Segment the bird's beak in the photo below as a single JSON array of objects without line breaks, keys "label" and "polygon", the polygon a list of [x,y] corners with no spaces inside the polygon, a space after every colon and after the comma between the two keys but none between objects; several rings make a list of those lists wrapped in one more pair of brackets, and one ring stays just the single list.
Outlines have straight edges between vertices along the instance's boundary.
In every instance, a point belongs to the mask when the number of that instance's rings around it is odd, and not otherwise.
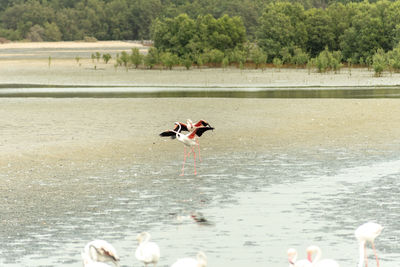
[{"label": "bird's beak", "polygon": [[311,252],[307,252],[307,258],[311,263],[312,261],[312,253]]}]

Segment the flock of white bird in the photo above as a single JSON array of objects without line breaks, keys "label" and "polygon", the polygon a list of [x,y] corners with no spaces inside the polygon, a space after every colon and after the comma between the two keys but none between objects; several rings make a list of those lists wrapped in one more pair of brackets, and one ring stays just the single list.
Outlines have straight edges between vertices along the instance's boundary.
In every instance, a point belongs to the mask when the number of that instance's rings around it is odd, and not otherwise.
[{"label": "flock of white bird", "polygon": [[[363,224],[356,229],[355,234],[357,240],[359,244],[359,258],[358,267],[362,267],[365,262],[365,266],[367,267],[368,265],[366,250],[366,243],[370,242],[376,259],[377,267],[379,267],[379,262],[374,243],[375,238],[380,234],[383,228],[380,224],[375,223],[371,222],[368,222]],[[329,259],[321,259],[322,253],[321,249],[315,245],[308,247],[306,251],[307,255],[307,259],[297,260],[298,254],[295,248],[289,248],[287,252],[289,263],[289,267],[339,267],[339,264],[335,260]],[[315,256],[313,259],[313,254]]]},{"label": "flock of white bird", "polygon": [[[119,265],[120,259],[115,248],[109,243],[103,240],[95,240],[86,244],[82,253],[81,252],[84,267],[111,267],[105,262],[109,262],[118,267]],[[138,233],[137,239],[139,244],[135,252],[135,256],[137,260],[142,262],[146,266],[152,264],[156,267],[160,257],[160,247],[154,242],[150,241],[151,235],[147,232]],[[171,267],[207,267],[207,259],[204,252],[199,251],[196,258],[181,258],[171,265]]]},{"label": "flock of white bird", "polygon": [[[95,240],[88,243],[84,248],[82,254],[82,258],[84,267],[111,267],[104,262],[110,262],[118,267],[120,259],[115,248],[109,243],[103,240]],[[379,262],[374,243],[375,238],[381,233],[383,227],[377,223],[369,222],[358,227],[355,232],[355,236],[359,243],[359,260],[358,267],[368,266],[367,264],[366,243],[370,242],[376,259],[377,267],[379,267]],[[289,267],[339,267],[339,265],[335,260],[329,259],[321,259],[322,254],[321,249],[317,246],[313,245],[307,248],[307,259],[297,260],[298,254],[295,248],[289,248],[287,252],[289,263]],[[150,241],[151,235],[147,232],[142,232],[137,236],[138,244],[135,254],[136,259],[141,262],[146,266],[152,264],[156,267],[160,257],[160,247],[154,242]],[[199,251],[196,258],[181,258],[171,265],[171,267],[207,267],[207,258],[204,252]]]}]

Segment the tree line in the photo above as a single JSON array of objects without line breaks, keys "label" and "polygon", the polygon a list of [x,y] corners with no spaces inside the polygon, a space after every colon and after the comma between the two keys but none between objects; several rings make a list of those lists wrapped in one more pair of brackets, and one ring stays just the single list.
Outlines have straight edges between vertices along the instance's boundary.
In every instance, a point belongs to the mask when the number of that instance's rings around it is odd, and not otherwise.
[{"label": "tree line", "polygon": [[[384,0],[373,2],[359,2],[327,0],[305,0],[280,2],[256,0],[81,0],[0,0],[0,37],[12,40],[50,41],[71,40],[131,40],[152,39],[159,58],[168,58],[180,63],[227,65],[234,63],[240,65],[251,59],[257,66],[265,63],[303,65],[312,65],[321,70],[340,68],[341,63],[372,65],[378,59],[377,52],[384,54],[396,49],[400,40],[400,2]],[[390,63],[387,59],[386,67],[397,60],[392,56],[397,54],[392,51]]]}]

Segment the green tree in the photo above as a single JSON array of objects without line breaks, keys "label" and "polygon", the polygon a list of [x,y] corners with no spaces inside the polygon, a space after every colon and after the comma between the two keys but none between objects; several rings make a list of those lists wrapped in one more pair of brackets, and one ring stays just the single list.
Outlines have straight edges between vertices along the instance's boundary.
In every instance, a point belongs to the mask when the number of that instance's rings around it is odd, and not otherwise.
[{"label": "green tree", "polygon": [[297,47],[296,46],[293,50],[292,63],[298,66],[300,65],[304,65],[308,62],[310,57],[309,57],[308,53],[304,52],[301,48]]},{"label": "green tree", "polygon": [[61,41],[62,39],[62,35],[59,29],[59,28],[55,22],[50,23],[46,22],[44,24],[44,30],[43,37],[44,35],[44,40],[49,41]]},{"label": "green tree", "polygon": [[122,64],[126,69],[129,67],[130,60],[130,56],[126,51],[122,51],[120,57],[118,58]]},{"label": "green tree", "polygon": [[241,49],[237,47],[233,50],[229,52],[228,51],[229,62],[236,63],[244,65],[244,64],[247,60],[247,58],[248,54],[246,50],[242,49]]},{"label": "green tree", "polygon": [[107,53],[102,55],[103,61],[107,64],[112,57],[111,54]]},{"label": "green tree", "polygon": [[191,55],[186,55],[181,59],[181,62],[185,67],[188,71],[192,66],[193,64],[193,61]]},{"label": "green tree", "polygon": [[280,70],[280,68],[281,68],[283,64],[281,59],[279,57],[275,57],[273,60],[273,65]]},{"label": "green tree", "polygon": [[387,68],[387,61],[385,53],[383,50],[384,49],[378,49],[376,53],[373,56],[373,61],[372,66],[374,70],[375,74],[375,76],[379,77],[382,76],[382,72]]},{"label": "green tree", "polygon": [[307,41],[306,46],[312,57],[318,55],[326,46],[330,49],[334,48],[335,36],[332,26],[332,20],[326,10],[314,8],[306,12],[306,17]]},{"label": "green tree", "polygon": [[255,65],[256,69],[260,67],[260,65],[265,64],[267,59],[267,55],[260,47],[256,46],[257,47],[252,47],[254,48],[250,50],[250,58],[253,62]]},{"label": "green tree", "polygon": [[268,5],[259,19],[259,26],[256,35],[260,46],[269,56],[269,61],[279,55],[280,50],[284,47],[290,47],[294,45],[304,49],[307,39],[307,34],[306,27],[304,22],[306,18],[303,6],[297,3],[293,4],[288,2],[276,2]]},{"label": "green tree", "polygon": [[221,64],[225,56],[223,52],[217,49],[213,49],[207,52],[208,62],[213,64],[214,66],[218,66],[216,65]]},{"label": "green tree", "polygon": [[159,50],[169,52],[182,56],[196,51],[192,51],[191,46],[193,46],[191,43],[198,39],[197,34],[196,28],[195,21],[191,19],[185,14],[182,14],[174,18],[167,18],[162,20],[158,19],[155,22],[152,27],[152,38],[154,42],[154,46]]},{"label": "green tree", "polygon": [[132,48],[131,59],[132,64],[136,67],[134,68],[138,68],[139,65],[142,64],[144,56],[143,58],[143,56],[140,52],[138,48]]},{"label": "green tree", "polygon": [[30,40],[30,41],[37,42],[42,42],[44,37],[44,33],[45,31],[42,26],[35,24],[37,25],[32,26],[29,31],[26,35],[26,38]]},{"label": "green tree", "polygon": [[161,53],[160,57],[161,63],[165,66],[170,70],[172,69],[172,67],[178,64],[179,64],[179,57],[176,55],[169,52],[163,52],[165,53]]},{"label": "green tree", "polygon": [[147,55],[144,58],[144,64],[147,66],[151,69],[157,64],[159,63],[159,53],[157,48],[153,47],[151,47],[148,51]]}]

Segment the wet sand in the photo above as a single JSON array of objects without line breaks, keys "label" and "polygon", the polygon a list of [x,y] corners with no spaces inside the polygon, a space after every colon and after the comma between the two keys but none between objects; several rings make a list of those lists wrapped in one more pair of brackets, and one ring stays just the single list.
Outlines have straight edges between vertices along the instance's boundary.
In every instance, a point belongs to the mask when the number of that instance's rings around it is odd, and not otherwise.
[{"label": "wet sand", "polygon": [[397,99],[342,100],[338,99],[204,99],[193,98],[131,99],[98,99],[2,98],[0,113],[2,128],[0,136],[0,167],[7,170],[11,165],[14,169],[19,165],[56,165],[60,162],[67,162],[76,166],[92,161],[107,162],[112,165],[121,162],[131,163],[140,160],[171,160],[170,154],[181,154],[181,145],[175,141],[157,136],[160,132],[173,127],[173,121],[206,119],[217,129],[213,132],[207,133],[201,138],[207,153],[227,153],[233,150],[239,151],[256,150],[325,147],[373,148],[398,143],[400,134],[400,106]]},{"label": "wet sand", "polygon": [[[400,127],[400,105],[397,99],[257,99],[189,98],[133,99],[100,99],[0,98],[0,114],[2,129],[0,133],[0,190],[2,194],[3,206],[0,224],[4,233],[15,232],[19,228],[42,219],[35,217],[35,209],[40,210],[46,206],[57,207],[68,198],[79,199],[78,195],[95,189],[82,186],[72,180],[55,184],[52,190],[44,191],[41,185],[35,182],[39,176],[41,182],[61,176],[87,175],[107,169],[115,169],[139,163],[178,162],[182,159],[182,145],[173,140],[159,137],[160,132],[172,127],[174,121],[206,119],[216,130],[201,137],[202,157],[213,156],[225,157],[234,152],[259,151],[263,152],[341,148],[378,152],[399,145]],[[246,87],[263,86],[341,86],[390,85],[400,84],[400,74],[386,75],[382,78],[374,78],[372,73],[365,69],[353,70],[351,76],[343,70],[341,74],[308,74],[308,70],[281,69],[257,70],[221,70],[205,69],[164,71],[156,70],[125,70],[121,68],[115,70],[112,64],[98,64],[95,71],[91,60],[82,60],[80,67],[73,59],[58,59],[54,58],[49,67],[46,59],[0,60],[0,84],[14,83],[76,85],[138,85],[158,86],[162,85],[201,86],[242,86]],[[79,210],[80,203],[69,203],[71,210]],[[64,210],[60,208],[48,211],[47,216]]]},{"label": "wet sand", "polygon": [[[2,126],[0,133],[0,189],[3,201],[2,230],[6,235],[22,229],[27,225],[46,219],[36,217],[47,207],[46,216],[63,212],[63,208],[77,212],[84,207],[78,202],[67,203],[66,199],[80,199],[79,194],[95,194],[101,185],[92,188],[73,181],[75,175],[90,177],[105,170],[114,170],[138,164],[174,164],[182,160],[182,145],[175,140],[157,136],[160,132],[172,127],[174,121],[205,119],[216,128],[214,132],[207,132],[201,139],[202,157],[228,157],[233,152],[245,153],[255,151],[266,153],[287,153],[292,150],[345,149],[363,150],[367,153],[377,153],[398,145],[400,133],[400,107],[398,100],[388,99],[355,100],[321,99],[199,99],[195,98],[129,99],[94,99],[0,98],[0,115]],[[36,180],[53,185],[51,190],[46,189]],[[58,177],[71,177],[71,179],[60,182]]]}]

